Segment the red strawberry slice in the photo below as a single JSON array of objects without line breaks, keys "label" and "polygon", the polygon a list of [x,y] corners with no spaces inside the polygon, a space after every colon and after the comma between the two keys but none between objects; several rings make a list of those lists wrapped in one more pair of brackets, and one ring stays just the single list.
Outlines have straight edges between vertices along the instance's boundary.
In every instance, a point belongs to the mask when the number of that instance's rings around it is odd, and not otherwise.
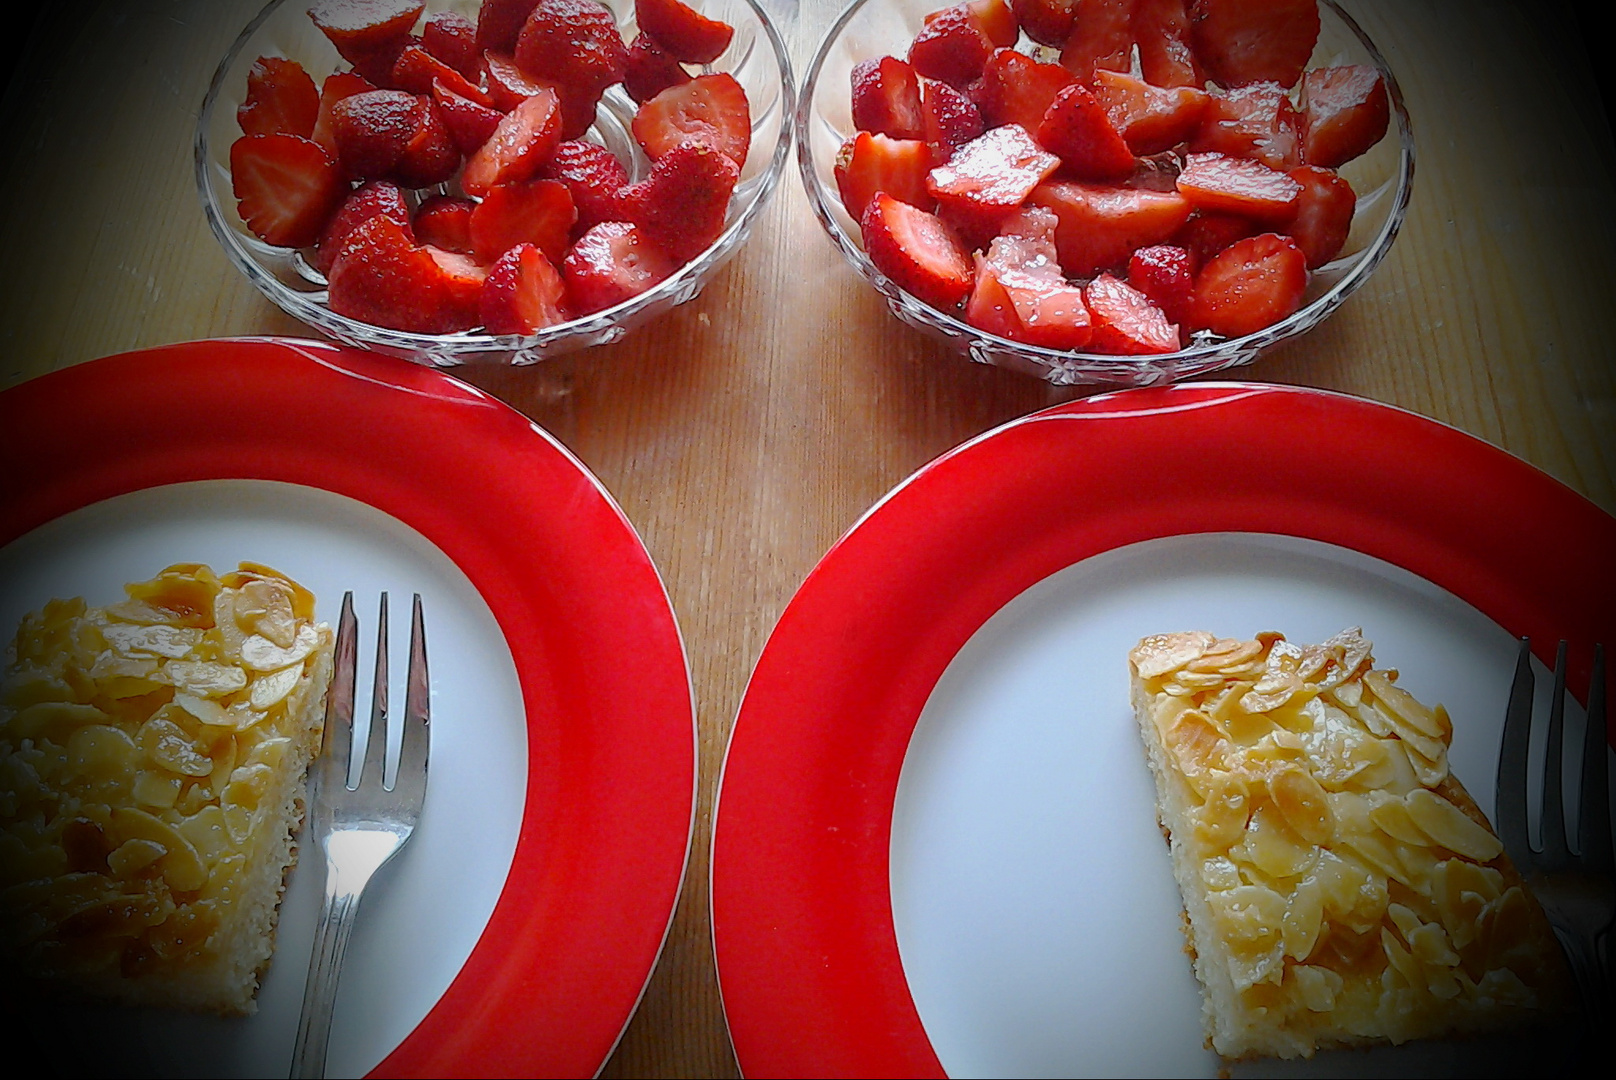
[{"label": "red strawberry slice", "polygon": [[1389,99],[1380,73],[1371,66],[1355,65],[1318,69],[1307,73],[1303,82],[1304,113],[1303,160],[1308,164],[1333,169],[1359,156],[1380,141],[1389,127]]},{"label": "red strawberry slice", "polygon": [[374,90],[348,96],[337,102],[331,109],[331,128],[338,159],[347,175],[355,179],[376,179],[391,176],[416,133],[419,123],[420,102],[413,94],[395,90]]},{"label": "red strawberry slice", "polygon": [[513,51],[521,32],[538,0],[482,0],[477,17],[475,42],[480,52],[494,51],[508,55]]},{"label": "red strawberry slice", "polygon": [[493,135],[504,115],[498,110],[461,97],[445,86],[441,80],[433,80],[433,98],[442,119],[458,149],[465,155],[474,155]]},{"label": "red strawberry slice", "polygon": [[1129,71],[1134,40],[1131,22],[1134,0],[1075,0],[1072,32],[1062,48],[1061,64],[1086,83],[1097,70]]},{"label": "red strawberry slice", "polygon": [[1225,214],[1195,214],[1173,238],[1172,242],[1190,252],[1194,267],[1198,268],[1235,242],[1255,235],[1260,227],[1249,219]]},{"label": "red strawberry slice", "polygon": [[1063,46],[1071,35],[1076,0],[1009,0],[1012,10],[1019,22],[1020,27],[1034,42],[1053,47]]},{"label": "red strawberry slice", "polygon": [[967,312],[967,321],[1005,337],[1043,347],[1066,350],[1085,348],[1093,331],[1081,289],[1068,284],[1062,274],[1053,240],[1055,216],[1040,208],[1019,211],[1004,233],[992,241],[986,256],[976,256],[976,283]]},{"label": "red strawberry slice", "polygon": [[918,139],[923,137],[924,120],[919,81],[912,65],[893,57],[884,57],[859,62],[851,72],[852,89],[851,112],[854,125],[858,130],[886,135],[895,139]]},{"label": "red strawberry slice", "polygon": [[1108,118],[1135,155],[1148,156],[1163,152],[1192,137],[1199,128],[1207,109],[1209,98],[1205,92],[1191,87],[1159,87],[1125,74],[1101,70],[1094,74],[1093,90]]},{"label": "red strawberry slice", "polygon": [[484,196],[495,186],[523,181],[533,177],[561,141],[561,118],[558,98],[553,91],[546,90],[527,99],[500,120],[492,136],[468,161],[461,178],[461,186],[470,196]]},{"label": "red strawberry slice", "polygon": [[461,165],[461,155],[434,101],[429,97],[419,97],[415,129],[393,173],[405,186],[415,188],[428,187],[447,182]]},{"label": "red strawberry slice", "polygon": [[1317,269],[1336,257],[1344,245],[1349,235],[1356,206],[1356,197],[1349,183],[1330,170],[1311,166],[1301,166],[1287,174],[1301,187],[1295,215],[1286,230],[1304,253],[1308,270]]},{"label": "red strawberry slice", "polygon": [[233,142],[230,153],[232,183],[241,219],[253,233],[269,244],[286,247],[302,247],[314,243],[348,190],[339,168],[319,145],[309,139],[285,134],[247,135]]},{"label": "red strawberry slice", "polygon": [[1195,258],[1184,248],[1168,245],[1154,245],[1139,249],[1130,258],[1127,279],[1129,285],[1141,292],[1162,311],[1169,322],[1186,326],[1192,316]]},{"label": "red strawberry slice", "polygon": [[1188,156],[1177,181],[1177,188],[1197,210],[1212,213],[1227,213],[1266,223],[1284,225],[1295,215],[1302,186],[1287,174],[1269,168],[1259,162],[1213,154],[1192,154]]},{"label": "red strawberry slice", "polygon": [[596,100],[604,89],[623,80],[628,53],[610,12],[595,0],[538,0],[523,27],[513,54],[517,64],[530,78],[550,82]]},{"label": "red strawberry slice", "polygon": [[636,21],[642,31],[651,35],[669,55],[684,63],[703,64],[716,60],[728,46],[734,34],[733,27],[721,21],[705,17],[679,0],[635,0]]},{"label": "red strawberry slice", "polygon": [[946,164],[933,170],[928,176],[928,188],[939,203],[968,222],[995,227],[1000,220],[1023,203],[1035,188],[1060,168],[1060,159],[1040,148],[1023,129],[1015,125],[1006,125],[992,130],[958,149]]},{"label": "red strawberry slice", "polygon": [[614,154],[597,144],[580,141],[564,141],[557,146],[549,161],[540,168],[539,176],[565,183],[572,195],[579,216],[574,232],[585,231],[595,225],[619,217],[618,195],[629,183],[630,178],[624,166]]},{"label": "red strawberry slice", "polygon": [[472,200],[456,196],[437,194],[427,197],[416,210],[412,220],[413,235],[421,244],[464,255],[475,254],[470,235],[470,217],[477,204]]},{"label": "red strawberry slice", "polygon": [[392,181],[379,180],[366,183],[349,194],[327,224],[319,240],[312,262],[321,273],[329,275],[342,241],[358,226],[373,217],[385,216],[402,226],[407,235],[411,234],[410,212],[402,189]]},{"label": "red strawberry slice", "polygon": [[1261,331],[1297,311],[1303,302],[1307,281],[1306,257],[1300,248],[1288,237],[1265,233],[1236,242],[1204,265],[1197,276],[1194,305],[1194,323],[1227,338],[1241,337]]},{"label": "red strawberry slice", "polygon": [[1014,47],[1019,42],[1020,28],[1017,18],[1006,0],[968,0],[964,5],[978,27],[996,48]]},{"label": "red strawberry slice", "polygon": [[675,58],[664,52],[648,34],[642,33],[628,46],[623,84],[626,91],[635,102],[647,101],[666,89],[689,81],[691,77]]},{"label": "red strawberry slice", "polygon": [[1059,221],[1055,238],[1062,266],[1069,277],[1088,277],[1104,269],[1124,266],[1133,251],[1141,247],[1161,243],[1173,236],[1188,218],[1192,207],[1178,192],[1162,192],[1061,181],[1043,184],[1032,193],[1028,202],[1052,210]]},{"label": "red strawberry slice", "polygon": [[327,77],[321,88],[317,117],[311,137],[324,148],[334,160],[338,155],[332,124],[331,113],[337,103],[348,97],[376,89],[374,85],[355,73],[349,72],[338,72]]},{"label": "red strawberry slice", "polygon": [[845,143],[837,158],[835,176],[843,205],[854,221],[862,221],[865,211],[878,192],[884,192],[908,204],[930,210],[937,204],[927,189],[927,178],[932,166],[931,148],[920,141],[891,139],[883,135],[861,132]]},{"label": "red strawberry slice", "polygon": [[456,11],[438,11],[427,16],[422,31],[422,47],[435,58],[470,79],[476,75],[481,51],[477,45],[475,24]]},{"label": "red strawberry slice", "polygon": [[553,261],[558,261],[566,251],[571,230],[577,216],[569,190],[561,182],[542,179],[496,186],[490,189],[473,212],[470,221],[470,237],[474,253],[479,260],[489,264],[512,247],[522,243],[534,243]]},{"label": "red strawberry slice", "polygon": [[247,78],[247,97],[237,110],[238,123],[245,135],[281,133],[311,138],[319,112],[320,96],[312,79],[297,62],[277,57],[261,57],[252,65]]},{"label": "red strawberry slice", "polygon": [[960,147],[983,134],[985,126],[979,109],[967,96],[944,83],[929,81],[924,88],[922,97],[923,137],[931,148],[933,164],[943,164]]},{"label": "red strawberry slice", "polygon": [[375,216],[356,227],[341,244],[329,277],[328,304],[334,312],[367,324],[414,333],[439,334],[465,328],[457,324],[449,284],[441,267],[426,250],[416,246],[401,225],[386,216]]},{"label": "red strawberry slice", "polygon": [[510,55],[496,52],[486,52],[483,59],[488,79],[486,89],[496,108],[503,112],[509,112],[526,99],[546,89],[555,89],[550,83],[533,79],[522,71]]},{"label": "red strawberry slice", "polygon": [[464,254],[447,251],[424,243],[421,248],[432,258],[443,283],[446,296],[444,318],[457,330],[468,329],[481,323],[480,302],[489,271]]},{"label": "red strawberry slice", "polygon": [[982,254],[978,253],[974,255],[974,282],[965,312],[965,321],[979,330],[1012,340],[1018,340],[1021,324],[1009,292],[1000,281],[994,268],[987,263]]},{"label": "red strawberry slice", "polygon": [[922,301],[944,311],[955,311],[970,293],[973,282],[973,264],[952,230],[939,218],[881,192],[872,201],[861,222],[865,250],[876,267],[893,282]]},{"label": "red strawberry slice", "polygon": [[1193,53],[1189,18],[1184,0],[1135,0],[1131,23],[1133,36],[1139,47],[1141,69],[1145,82],[1158,87],[1187,87],[1199,89],[1204,86],[1206,79]]},{"label": "red strawberry slice", "polygon": [[623,189],[618,198],[624,218],[640,226],[649,238],[679,263],[691,260],[715,243],[723,232],[731,197],[739,178],[739,165],[710,144],[700,142],[679,146],[655,161],[646,180]]},{"label": "red strawberry slice", "polygon": [[479,312],[483,330],[490,334],[532,335],[550,326],[567,321],[565,306],[565,282],[555,267],[539,248],[531,244],[521,244],[502,255],[489,270],[481,292]]},{"label": "red strawberry slice", "polygon": [[988,129],[1014,123],[1031,132],[1037,131],[1048,109],[1060,92],[1076,82],[1076,77],[1058,64],[1042,63],[1012,49],[1002,49],[992,55],[984,68],[982,79],[973,95]]},{"label": "red strawberry slice", "polygon": [[624,222],[605,222],[587,231],[566,255],[562,268],[572,306],[579,312],[592,313],[608,309],[644,293],[672,275],[678,268],[668,255],[655,245],[638,226]]},{"label": "red strawberry slice", "polygon": [[1093,351],[1116,355],[1143,355],[1176,352],[1180,347],[1178,329],[1145,294],[1106,272],[1098,276],[1085,288],[1084,295],[1093,323]]},{"label": "red strawberry slice", "polygon": [[392,70],[391,83],[397,88],[419,95],[432,95],[434,83],[441,83],[456,96],[492,108],[492,98],[452,67],[438,59],[421,46],[410,45],[402,51]]},{"label": "red strawberry slice", "polygon": [[1059,157],[1073,175],[1086,179],[1113,179],[1127,176],[1134,171],[1135,157],[1124,138],[1111,123],[1102,104],[1085,85],[1075,84],[1062,91],[1051,105],[1037,132],[1038,142]]},{"label": "red strawberry slice", "polygon": [[346,47],[371,48],[402,37],[409,33],[425,8],[424,0],[317,0],[307,14],[344,57]]},{"label": "red strawberry slice", "polygon": [[1272,80],[1289,89],[1300,79],[1320,34],[1320,17],[1316,0],[1189,0],[1194,53],[1212,79],[1227,88]]},{"label": "red strawberry slice", "polygon": [[743,167],[750,147],[751,123],[749,104],[744,90],[732,76],[724,72],[696,77],[687,83],[669,88],[641,105],[632,122],[633,135],[653,161],[684,143],[704,141],[715,146]]},{"label": "red strawberry slice", "polygon": [[1265,82],[1210,95],[1202,121],[1191,142],[1190,149],[1196,152],[1212,152],[1258,160],[1272,168],[1286,170],[1301,163],[1301,118],[1291,103],[1283,87],[1274,82]]},{"label": "red strawberry slice", "polygon": [[979,78],[987,61],[994,51],[994,44],[977,24],[967,8],[959,6],[938,13],[924,25],[909,48],[908,61],[919,74],[961,88]]}]

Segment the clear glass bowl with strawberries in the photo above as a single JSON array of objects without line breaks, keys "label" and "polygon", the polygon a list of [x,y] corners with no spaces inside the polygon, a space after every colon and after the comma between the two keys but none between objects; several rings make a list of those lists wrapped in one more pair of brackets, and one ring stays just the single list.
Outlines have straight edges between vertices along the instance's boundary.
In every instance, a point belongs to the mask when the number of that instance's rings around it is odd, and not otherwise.
[{"label": "clear glass bowl with strawberries", "polygon": [[283,310],[337,340],[437,366],[479,361],[526,363],[612,340],[693,297],[745,239],[785,168],[792,135],[793,84],[784,44],[757,0],[275,0],[245,29],[220,64],[204,102],[195,143],[196,175],[207,220],[233,263]]},{"label": "clear glass bowl with strawberries", "polygon": [[1250,362],[1264,349],[1315,327],[1364,282],[1389,251],[1407,209],[1414,164],[1411,126],[1394,76],[1364,31],[1332,0],[960,0],[854,0],[827,33],[807,73],[796,117],[799,165],[812,205],[829,236],[903,321],[941,338],[972,358],[1065,384],[1149,385]]}]

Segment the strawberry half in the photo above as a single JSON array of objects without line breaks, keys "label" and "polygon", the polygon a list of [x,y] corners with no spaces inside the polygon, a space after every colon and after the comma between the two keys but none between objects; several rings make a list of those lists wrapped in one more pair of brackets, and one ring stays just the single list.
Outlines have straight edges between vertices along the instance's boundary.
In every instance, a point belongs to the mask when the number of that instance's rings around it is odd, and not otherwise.
[{"label": "strawberry half", "polygon": [[1141,247],[1164,242],[1174,235],[1188,218],[1192,207],[1178,192],[1162,192],[1061,181],[1045,183],[1033,192],[1028,203],[1052,210],[1059,221],[1055,238],[1062,267],[1070,277],[1087,277],[1105,269],[1124,266],[1133,251]]},{"label": "strawberry half", "polygon": [[596,99],[605,88],[622,81],[628,54],[611,13],[595,0],[538,0],[523,27],[514,52],[515,63],[531,78],[554,83],[581,96]]},{"label": "strawberry half", "polygon": [[465,155],[474,155],[493,135],[504,115],[499,111],[462,97],[452,91],[440,80],[433,80],[433,98],[445,125],[458,149]]},{"label": "strawberry half", "polygon": [[1015,124],[1030,132],[1037,131],[1048,109],[1060,92],[1077,81],[1069,71],[1057,64],[1042,63],[1012,49],[1001,49],[992,56],[984,67],[981,82],[974,88],[973,97],[979,108],[986,128]]},{"label": "strawberry half", "polygon": [[708,142],[727,154],[737,165],[744,166],[750,147],[751,125],[749,104],[744,90],[732,76],[724,72],[696,77],[687,83],[669,88],[640,106],[632,122],[632,131],[639,144],[653,161],[686,142]]},{"label": "strawberry half", "polygon": [[991,243],[987,254],[976,256],[976,282],[966,314],[967,322],[1004,337],[1047,348],[1073,350],[1087,347],[1093,330],[1081,289],[1067,283],[1062,273],[1052,238],[1056,223],[1053,215],[1042,209],[1022,210]]},{"label": "strawberry half", "polygon": [[1264,330],[1300,309],[1307,285],[1306,258],[1301,249],[1289,238],[1266,232],[1234,243],[1204,265],[1197,276],[1194,305],[1194,323],[1230,339]]},{"label": "strawberry half", "polygon": [[924,121],[919,80],[912,65],[893,57],[882,57],[856,63],[851,74],[852,91],[851,112],[854,125],[858,130],[886,135],[895,139],[922,139]]},{"label": "strawberry half", "polygon": [[349,177],[355,179],[378,179],[391,175],[417,132],[420,103],[414,95],[397,90],[375,90],[349,96],[337,102],[331,110],[331,129],[338,160]]},{"label": "strawberry half", "polygon": [[935,200],[927,189],[927,177],[932,166],[931,148],[916,140],[901,140],[861,131],[845,143],[838,155],[834,172],[843,205],[854,221],[861,221],[876,193],[884,192],[908,204],[929,210],[935,208]]},{"label": "strawberry half", "polygon": [[482,0],[475,25],[475,44],[480,52],[494,51],[508,55],[513,51],[521,32],[538,0]]},{"label": "strawberry half", "polygon": [[1311,166],[1300,166],[1287,175],[1301,187],[1295,214],[1285,229],[1303,252],[1308,270],[1316,269],[1334,259],[1344,245],[1349,235],[1356,206],[1356,197],[1349,183],[1330,170]]},{"label": "strawberry half", "polygon": [[1072,31],[1062,48],[1060,63],[1086,83],[1097,70],[1129,71],[1134,40],[1131,19],[1134,0],[1075,0]]},{"label": "strawberry half", "polygon": [[539,176],[565,183],[572,195],[578,214],[574,232],[585,231],[595,225],[619,217],[618,195],[629,183],[629,174],[617,157],[600,145],[582,141],[565,141],[558,145],[548,161],[540,169]]},{"label": "strawberry half", "polygon": [[566,287],[560,273],[540,249],[531,244],[521,244],[502,255],[489,270],[481,291],[479,312],[483,330],[490,334],[511,334],[530,335],[568,319],[564,303]]},{"label": "strawberry half", "polygon": [[403,227],[386,216],[376,216],[357,226],[340,245],[328,281],[328,304],[334,312],[365,323],[408,332],[436,334],[465,328],[457,323],[450,288],[443,270],[426,250],[415,245]]},{"label": "strawberry half", "polygon": [[484,66],[487,73],[486,90],[496,109],[507,113],[526,99],[546,89],[556,89],[549,83],[531,78],[517,66],[516,61],[506,53],[486,52],[483,57]]},{"label": "strawberry half", "polygon": [[243,133],[248,135],[281,133],[311,138],[319,112],[320,95],[312,79],[297,62],[277,57],[261,57],[252,65],[247,78],[247,97],[237,110],[237,119]]},{"label": "strawberry half", "polygon": [[460,184],[467,194],[481,197],[497,185],[519,182],[532,178],[561,141],[561,118],[558,97],[553,91],[547,90],[527,99],[500,120],[492,135],[467,163]]},{"label": "strawberry half", "polygon": [[716,60],[728,46],[735,31],[729,24],[703,16],[679,0],[635,0],[636,21],[642,31],[651,35],[669,55],[684,63],[703,64]]},{"label": "strawberry half", "polygon": [[491,108],[492,100],[487,93],[472,83],[457,70],[438,59],[421,46],[409,45],[401,52],[392,70],[391,84],[399,89],[419,95],[431,95],[435,83],[440,83],[457,96]]},{"label": "strawberry half", "polygon": [[928,188],[939,204],[974,225],[995,229],[1000,220],[1023,203],[1035,188],[1060,168],[1060,159],[1044,150],[1019,126],[1007,125],[989,131],[958,149],[946,164],[933,170],[928,176]]},{"label": "strawberry half", "polygon": [[876,267],[893,282],[922,301],[944,311],[955,311],[970,293],[973,282],[973,265],[953,231],[939,217],[904,203],[882,192],[873,199],[861,222],[865,250]]},{"label": "strawberry half", "polygon": [[724,229],[730,200],[739,178],[739,166],[725,154],[710,145],[701,142],[679,146],[655,161],[646,180],[623,189],[618,198],[624,218],[640,226],[649,238],[678,262],[690,261],[717,241]]},{"label": "strawberry half", "polygon": [[664,52],[648,34],[640,33],[627,49],[623,83],[625,91],[636,102],[647,101],[666,89],[689,81],[691,77],[675,58]]},{"label": "strawberry half", "polygon": [[302,137],[287,134],[246,135],[232,143],[230,154],[232,184],[241,219],[254,234],[273,246],[303,247],[314,243],[348,190],[338,166],[317,143]]},{"label": "strawberry half", "polygon": [[947,161],[955,150],[983,134],[985,126],[979,109],[967,96],[944,83],[928,82],[924,87],[922,96],[923,136],[931,148],[933,164],[941,164]]},{"label": "strawberry half", "polygon": [[961,88],[979,78],[987,61],[994,51],[994,45],[963,5],[938,12],[922,28],[909,48],[908,61],[917,73]]},{"label": "strawberry half", "polygon": [[1145,294],[1107,273],[1103,273],[1090,282],[1083,292],[1093,323],[1093,347],[1095,351],[1116,355],[1143,355],[1175,352],[1180,348],[1178,328],[1169,322],[1166,316]]},{"label": "strawberry half", "polygon": [[1211,152],[1257,160],[1275,169],[1285,170],[1301,163],[1301,118],[1291,103],[1284,88],[1275,82],[1264,82],[1210,95],[1200,125],[1191,141],[1190,151]]},{"label": "strawberry half", "polygon": [[1365,64],[1319,69],[1307,73],[1303,81],[1304,113],[1303,160],[1308,164],[1333,169],[1359,156],[1380,141],[1389,128],[1389,100],[1384,82],[1376,69]]},{"label": "strawberry half", "polygon": [[428,187],[447,182],[461,165],[461,155],[433,99],[423,96],[417,98],[416,126],[394,170],[394,174],[406,187],[419,188]]},{"label": "strawberry half", "polygon": [[489,190],[473,212],[469,223],[470,239],[476,258],[490,264],[508,249],[523,243],[534,243],[553,261],[559,261],[565,251],[577,213],[568,188],[561,182],[541,179],[496,186]]},{"label": "strawberry half", "polygon": [[1017,18],[1006,0],[967,0],[964,6],[977,26],[996,48],[1014,47],[1019,42],[1020,28]]},{"label": "strawberry half", "polygon": [[455,11],[438,11],[427,16],[422,31],[422,47],[435,58],[470,79],[475,76],[481,51],[476,43],[476,29],[474,24],[464,16]]},{"label": "strawberry half", "polygon": [[1171,323],[1185,326],[1191,318],[1194,289],[1194,257],[1184,248],[1168,245],[1154,245],[1141,248],[1132,255],[1129,262],[1127,280],[1130,285],[1148,297],[1164,314]]},{"label": "strawberry half", "polygon": [[1107,117],[1135,155],[1150,156],[1172,148],[1195,134],[1206,114],[1209,98],[1204,91],[1190,87],[1171,88],[1155,86],[1126,74],[1102,70],[1094,73],[1093,93],[1104,109]]},{"label": "strawberry half", "polygon": [[322,146],[335,161],[338,155],[332,124],[331,114],[337,103],[356,94],[368,92],[378,88],[354,72],[339,72],[328,76],[322,85],[316,119],[311,138]]},{"label": "strawberry half", "polygon": [[1190,0],[1193,50],[1211,79],[1228,88],[1269,80],[1289,89],[1300,79],[1317,42],[1321,27],[1317,0]]},{"label": "strawberry half", "polygon": [[464,255],[474,255],[474,250],[470,236],[470,218],[477,204],[471,199],[437,193],[423,200],[411,219],[413,235],[421,244]]},{"label": "strawberry half", "polygon": [[362,53],[391,43],[408,35],[425,8],[424,0],[317,0],[308,13],[311,19],[345,59],[353,60],[350,50]]},{"label": "strawberry half", "polygon": [[1104,107],[1086,85],[1074,84],[1061,92],[1049,108],[1037,132],[1038,142],[1059,157],[1074,176],[1087,179],[1114,179],[1132,174],[1136,159],[1128,144],[1110,121]]},{"label": "strawberry half", "polygon": [[1276,171],[1256,161],[1228,157],[1220,154],[1190,154],[1177,180],[1177,188],[1197,210],[1212,213],[1225,213],[1282,226],[1295,215],[1302,186],[1285,173]]},{"label": "strawberry half", "polygon": [[598,312],[627,301],[645,292],[672,275],[678,268],[668,255],[655,245],[638,226],[625,222],[605,222],[585,232],[564,258],[562,270],[573,306],[582,313]]},{"label": "strawberry half", "polygon": [[1053,47],[1063,46],[1071,35],[1076,0],[1009,0],[1010,6],[1019,23],[1021,29],[1034,41],[1040,44]]},{"label": "strawberry half", "polygon": [[444,319],[457,330],[468,329],[481,323],[480,301],[489,271],[466,255],[441,249],[424,243],[421,248],[434,262],[444,289]]},{"label": "strawberry half", "polygon": [[411,234],[411,217],[403,190],[392,181],[378,180],[366,183],[348,194],[326,226],[319,240],[312,262],[321,273],[329,275],[341,243],[358,226],[373,217],[385,216],[402,226],[407,236]]},{"label": "strawberry half", "polygon": [[1144,81],[1154,86],[1166,88],[1179,87],[1202,88],[1206,80],[1193,51],[1190,23],[1184,0],[1135,0],[1131,21],[1133,36],[1138,45]]},{"label": "strawberry half", "polygon": [[1259,231],[1259,226],[1249,219],[1227,214],[1197,214],[1193,215],[1172,238],[1172,243],[1189,251],[1194,267],[1198,268],[1235,242],[1254,235]]}]

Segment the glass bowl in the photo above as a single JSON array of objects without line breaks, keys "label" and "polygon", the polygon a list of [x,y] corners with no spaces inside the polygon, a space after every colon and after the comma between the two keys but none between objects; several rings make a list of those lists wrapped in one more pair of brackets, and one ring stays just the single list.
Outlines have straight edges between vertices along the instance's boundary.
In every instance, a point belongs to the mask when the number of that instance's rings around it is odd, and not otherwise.
[{"label": "glass bowl", "polygon": [[[784,171],[793,135],[794,84],[789,59],[780,35],[758,0],[702,0],[696,6],[706,15],[730,23],[736,32],[728,49],[703,70],[733,74],[748,94],[752,122],[752,147],[730,206],[724,232],[710,248],[652,289],[614,307],[527,335],[491,335],[473,330],[441,335],[396,331],[350,319],[328,308],[325,277],[297,250],[268,245],[248,230],[238,215],[231,183],[228,150],[241,133],[235,111],[246,95],[248,70],[260,55],[282,56],[300,62],[319,86],[328,74],[348,66],[307,15],[311,0],[273,0],[240,34],[218,67],[204,101],[194,143],[196,178],[206,218],[229,258],[263,294],[289,314],[340,342],[439,367],[475,362],[527,364],[585,347],[617,341],[632,329],[694,298],[746,239]],[[618,84],[606,92],[587,138],[611,149],[625,165],[633,182],[645,178],[650,163],[629,132],[637,105]],[[634,0],[600,0],[614,15],[626,42],[636,35]],[[480,0],[427,0],[426,13],[452,9],[475,21]],[[428,190],[460,194],[457,180]]]},{"label": "glass bowl", "polygon": [[[860,60],[905,54],[925,15],[947,4],[945,0],[852,0],[827,33],[810,65],[799,100],[795,123],[799,168],[811,203],[826,232],[852,265],[881,293],[898,319],[944,341],[975,361],[1027,373],[1057,385],[1093,383],[1122,386],[1152,385],[1250,363],[1265,349],[1303,333],[1320,323],[1364,283],[1388,252],[1406,213],[1414,169],[1414,144],[1410,122],[1397,81],[1378,50],[1354,20],[1332,0],[1320,0],[1321,34],[1307,69],[1345,64],[1372,64],[1382,73],[1392,105],[1388,135],[1367,153],[1338,170],[1358,195],[1349,239],[1338,258],[1312,272],[1302,309],[1257,333],[1229,340],[1204,331],[1194,336],[1189,347],[1167,355],[1123,356],[1055,350],[1021,343],[987,333],[919,301],[883,275],[864,252],[859,227],[842,206],[834,176],[836,153],[855,131],[850,112],[850,71]],[[1054,61],[1055,55],[1023,37],[1017,49]]]}]

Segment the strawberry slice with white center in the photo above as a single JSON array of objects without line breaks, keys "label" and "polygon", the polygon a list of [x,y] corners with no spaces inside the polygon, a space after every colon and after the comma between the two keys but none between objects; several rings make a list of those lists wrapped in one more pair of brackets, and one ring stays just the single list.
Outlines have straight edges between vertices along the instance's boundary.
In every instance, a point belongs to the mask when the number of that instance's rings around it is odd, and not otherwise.
[{"label": "strawberry slice with white center", "polygon": [[466,193],[481,197],[495,186],[531,179],[560,143],[562,122],[558,97],[552,90],[545,90],[526,100],[499,121],[492,135],[467,163],[460,182]]},{"label": "strawberry slice with white center", "polygon": [[254,234],[273,246],[302,247],[315,243],[348,190],[339,167],[320,145],[309,139],[287,134],[246,135],[233,144],[230,152],[232,184],[241,218]]},{"label": "strawberry slice with white center", "polygon": [[585,232],[565,257],[562,268],[569,296],[575,308],[582,313],[593,313],[613,307],[645,292],[673,274],[679,267],[638,226],[625,222],[605,222]]},{"label": "strawberry slice with white center", "polygon": [[976,256],[976,283],[967,312],[967,320],[979,328],[1021,342],[1054,349],[1075,350],[1088,346],[1092,333],[1091,322],[1081,289],[1068,283],[1062,274],[1053,240],[1057,218],[1043,208],[1029,208],[1015,214],[1005,225],[1007,231],[993,240],[986,255]]},{"label": "strawberry slice with white center", "polygon": [[884,192],[902,201],[927,210],[935,209],[935,200],[927,190],[927,177],[931,167],[932,151],[927,144],[914,140],[901,140],[867,132],[861,132],[846,142],[838,154],[834,174],[844,207],[854,220],[861,220],[870,203],[878,192]]},{"label": "strawberry slice with white center", "polygon": [[547,327],[567,320],[564,302],[565,282],[550,260],[533,244],[521,244],[502,255],[489,270],[481,292],[479,307],[483,329],[490,334],[533,334]]},{"label": "strawberry slice with white center", "polygon": [[1163,354],[1177,351],[1180,347],[1178,327],[1170,323],[1164,313],[1143,293],[1108,273],[1102,273],[1085,288],[1085,297],[1093,322],[1093,347],[1097,351],[1115,355]]},{"label": "strawberry slice with white center", "polygon": [[940,310],[952,312],[966,299],[973,285],[973,265],[953,230],[937,216],[902,202],[883,192],[873,198],[861,222],[865,249],[875,266],[898,286]]},{"label": "strawberry slice with white center", "polygon": [[932,170],[928,178],[928,188],[939,203],[964,221],[994,229],[1002,218],[1021,205],[1036,188],[1060,167],[1061,159],[1043,150],[1024,129],[1016,125],[1007,125],[992,130],[959,148],[945,165]]},{"label": "strawberry slice with white center", "polygon": [[709,141],[743,168],[749,151],[751,136],[750,108],[744,88],[727,72],[698,77],[667,89],[640,106],[631,124],[635,138],[653,161],[684,142]]},{"label": "strawberry slice with white center", "polygon": [[635,5],[638,26],[661,45],[664,50],[681,62],[703,64],[716,60],[728,46],[735,31],[729,24],[702,15],[679,0],[636,0]]}]

